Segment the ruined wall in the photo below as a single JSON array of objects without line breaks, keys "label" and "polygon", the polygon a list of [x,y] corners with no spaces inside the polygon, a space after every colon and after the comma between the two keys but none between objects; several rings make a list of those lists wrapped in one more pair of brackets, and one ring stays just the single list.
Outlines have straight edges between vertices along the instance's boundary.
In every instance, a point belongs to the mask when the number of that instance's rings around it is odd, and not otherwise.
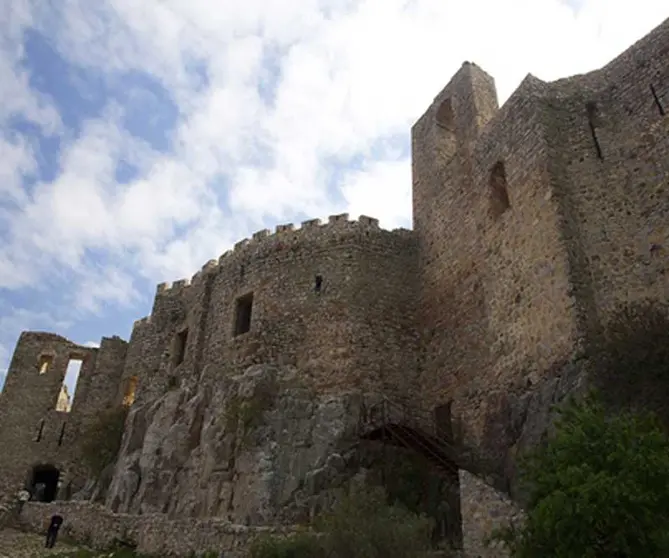
[{"label": "ruined wall", "polygon": [[73,458],[68,465],[64,480],[65,484],[71,483],[68,490],[75,493],[85,482],[88,474],[83,464],[75,453],[82,435],[90,425],[98,420],[101,411],[114,407],[119,407],[122,403],[118,395],[122,386],[121,382],[128,345],[126,341],[117,336],[109,338],[103,337],[99,347],[96,351],[95,367],[89,374],[80,373],[75,398],[76,406],[73,410],[73,416],[63,438],[63,446],[70,448]]},{"label": "ruined wall", "polygon": [[[305,222],[297,231],[290,225],[278,226],[276,232],[260,231],[250,240],[240,242],[217,262],[211,261],[192,280],[159,285],[151,316],[135,325],[123,377],[139,376],[138,401],[149,400],[184,382],[195,385],[207,365],[225,374],[259,363],[293,364],[308,379],[323,390],[386,388],[402,392],[417,385],[415,314],[417,291],[417,254],[414,235],[409,231],[387,231],[380,229],[375,219],[362,217],[356,222],[348,221],[348,215],[337,215],[324,225],[317,220]],[[238,335],[234,332],[237,300],[251,293],[253,297],[249,331]],[[320,277],[320,289],[316,288],[316,277]],[[185,342],[183,351],[178,345]]]},{"label": "ruined wall", "polygon": [[[1,492],[15,491],[29,480],[30,471],[34,465],[51,464],[64,471],[75,454],[72,442],[72,434],[85,411],[83,400],[76,392],[70,413],[54,410],[70,358],[83,359],[80,373],[81,383],[85,384],[93,378],[98,350],[79,346],[58,335],[39,332],[23,332],[19,339],[10,366],[0,403],[0,445],[4,450],[0,456],[0,466],[3,470]],[[41,356],[50,359],[47,368],[40,373]]]}]

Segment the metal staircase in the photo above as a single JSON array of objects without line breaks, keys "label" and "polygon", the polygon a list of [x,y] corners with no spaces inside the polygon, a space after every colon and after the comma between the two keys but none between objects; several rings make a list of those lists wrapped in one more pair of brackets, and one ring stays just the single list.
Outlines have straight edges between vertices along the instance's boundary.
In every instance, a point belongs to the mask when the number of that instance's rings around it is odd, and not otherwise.
[{"label": "metal staircase", "polygon": [[436,432],[436,426],[432,417],[422,416],[417,410],[393,401],[384,396],[381,401],[371,406],[368,411],[365,422],[365,431],[362,435],[363,439],[381,440],[387,443],[395,443],[413,450],[423,455],[433,463],[447,473],[457,475],[459,458],[457,450],[451,442]]},{"label": "metal staircase", "polygon": [[493,481],[484,474],[482,459],[477,459],[474,452],[464,447],[456,446],[448,433],[440,432],[434,418],[407,404],[399,403],[383,395],[381,400],[370,407],[366,413],[364,431],[361,435],[362,439],[379,440],[409,448],[421,454],[446,473],[457,476],[459,469],[463,469],[481,479],[480,480],[499,491],[500,487],[494,485]]}]

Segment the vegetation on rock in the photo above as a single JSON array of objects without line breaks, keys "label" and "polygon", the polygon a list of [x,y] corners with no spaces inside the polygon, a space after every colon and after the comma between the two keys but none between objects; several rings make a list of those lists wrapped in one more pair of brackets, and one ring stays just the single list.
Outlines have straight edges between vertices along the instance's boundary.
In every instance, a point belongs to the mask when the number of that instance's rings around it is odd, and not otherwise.
[{"label": "vegetation on rock", "polygon": [[81,444],[81,452],[82,462],[94,477],[99,477],[104,469],[115,460],[120,448],[127,411],[125,407],[108,409],[99,414],[95,420],[88,424],[82,433]]},{"label": "vegetation on rock", "polygon": [[315,521],[313,532],[298,533],[284,538],[270,537],[260,539],[252,546],[251,558],[387,558],[411,558],[422,555],[430,548],[432,525],[431,519],[414,514],[399,504],[388,505],[385,491],[380,488],[359,489],[341,498],[330,513],[325,513]]},{"label": "vegetation on rock", "polygon": [[669,555],[669,439],[655,416],[649,413],[635,414],[628,412],[608,414],[605,405],[592,393],[580,403],[572,401],[560,410],[555,433],[547,442],[524,459],[522,465],[523,477],[529,496],[526,522],[520,527],[510,526],[497,532],[493,538],[506,544],[515,558],[553,557],[562,558],[577,556],[585,558],[648,558]]},{"label": "vegetation on rock", "polygon": [[239,433],[241,436],[240,442],[243,446],[247,441],[247,436],[253,429],[257,428],[263,424],[264,417],[264,413],[272,408],[272,401],[268,398],[261,395],[255,395],[254,397],[248,398],[243,398],[239,396],[232,396],[227,403],[225,412],[226,430],[229,432]]}]

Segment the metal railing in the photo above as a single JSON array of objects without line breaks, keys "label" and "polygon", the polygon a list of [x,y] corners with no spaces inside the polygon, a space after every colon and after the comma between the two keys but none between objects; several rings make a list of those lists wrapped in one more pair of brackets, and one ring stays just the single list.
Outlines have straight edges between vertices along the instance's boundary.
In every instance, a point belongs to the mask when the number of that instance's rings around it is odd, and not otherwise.
[{"label": "metal railing", "polygon": [[501,490],[490,477],[484,474],[481,456],[477,459],[473,451],[462,446],[457,446],[450,440],[440,433],[434,417],[408,405],[395,402],[384,395],[381,400],[370,407],[365,422],[367,430],[381,430],[405,447],[414,449],[447,472],[457,474],[460,469],[464,469],[497,491]]}]

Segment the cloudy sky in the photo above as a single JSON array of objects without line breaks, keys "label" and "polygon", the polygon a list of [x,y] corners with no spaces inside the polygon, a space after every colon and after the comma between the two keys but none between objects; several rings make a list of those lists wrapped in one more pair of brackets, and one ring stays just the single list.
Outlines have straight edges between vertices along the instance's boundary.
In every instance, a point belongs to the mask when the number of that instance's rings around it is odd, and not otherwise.
[{"label": "cloudy sky", "polygon": [[98,341],[102,335],[129,336],[133,320],[148,313],[157,282],[191,276],[199,267],[257,229],[342,212],[377,216],[385,227],[410,226],[409,128],[464,60],[473,60],[496,78],[501,103],[529,72],[546,81],[587,71],[602,65],[669,16],[666,0],[191,0],[0,0],[0,375],[6,371],[17,336],[24,329],[57,331],[82,344]]}]

